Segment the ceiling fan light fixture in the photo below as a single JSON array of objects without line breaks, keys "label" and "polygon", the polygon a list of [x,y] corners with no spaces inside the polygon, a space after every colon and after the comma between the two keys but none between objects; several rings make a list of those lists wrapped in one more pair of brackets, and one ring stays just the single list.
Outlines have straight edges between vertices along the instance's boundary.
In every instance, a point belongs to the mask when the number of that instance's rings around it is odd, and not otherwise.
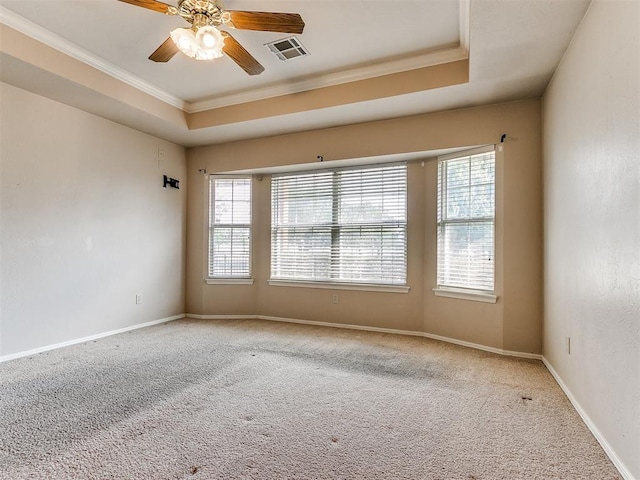
[{"label": "ceiling fan light fixture", "polygon": [[171,37],[176,46],[182,53],[191,58],[195,58],[197,53],[198,47],[196,41],[195,34],[192,29],[184,28],[177,28],[170,32]]},{"label": "ceiling fan light fixture", "polygon": [[200,27],[195,33],[193,29],[185,28],[178,28],[171,31],[171,38],[179,50],[188,57],[198,60],[211,60],[222,56],[222,49],[224,46],[224,39],[219,31],[215,27],[208,25]]},{"label": "ceiling fan light fixture", "polygon": [[210,25],[206,25],[201,27],[200,27],[195,35],[195,39],[199,49],[196,57],[198,60],[198,53],[202,58],[200,59],[210,59],[217,58],[222,56],[222,50],[224,46],[224,39],[220,31],[216,28]]}]

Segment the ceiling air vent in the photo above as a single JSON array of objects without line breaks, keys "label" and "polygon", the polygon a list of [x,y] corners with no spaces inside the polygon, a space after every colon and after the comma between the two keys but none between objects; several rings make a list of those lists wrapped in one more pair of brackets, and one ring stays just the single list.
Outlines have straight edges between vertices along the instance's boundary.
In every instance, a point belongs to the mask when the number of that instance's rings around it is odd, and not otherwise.
[{"label": "ceiling air vent", "polygon": [[288,38],[282,39],[269,43],[265,44],[271,51],[275,55],[282,61],[287,61],[297,57],[305,56],[309,54],[305,47],[304,48],[296,37],[293,36]]}]

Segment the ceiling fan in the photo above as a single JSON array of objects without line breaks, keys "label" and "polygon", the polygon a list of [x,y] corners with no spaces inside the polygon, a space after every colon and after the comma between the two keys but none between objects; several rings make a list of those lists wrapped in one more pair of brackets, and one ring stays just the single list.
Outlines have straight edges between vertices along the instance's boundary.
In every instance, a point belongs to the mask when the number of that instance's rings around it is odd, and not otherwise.
[{"label": "ceiling fan", "polygon": [[167,62],[179,51],[196,60],[210,60],[226,54],[249,75],[258,75],[264,71],[264,67],[227,31],[219,30],[220,26],[238,29],[302,34],[305,24],[299,14],[291,13],[262,12],[225,10],[220,0],[177,0],[177,7],[155,0],[118,0],[123,2],[169,15],[179,15],[191,24],[191,28],[178,28],[172,31],[169,37],[149,56],[150,60],[157,62]]}]

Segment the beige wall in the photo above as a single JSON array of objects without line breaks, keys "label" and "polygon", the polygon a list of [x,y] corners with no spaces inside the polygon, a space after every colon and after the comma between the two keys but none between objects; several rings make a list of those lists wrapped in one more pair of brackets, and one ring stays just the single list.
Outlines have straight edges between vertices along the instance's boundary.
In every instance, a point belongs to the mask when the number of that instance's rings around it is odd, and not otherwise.
[{"label": "beige wall", "polygon": [[[541,129],[539,100],[519,102],[382,121],[191,149],[188,153],[188,206],[187,313],[203,315],[260,315],[425,332],[507,350],[535,353],[541,352]],[[496,143],[504,132],[508,136],[503,151],[498,153],[497,274],[498,303],[494,305],[455,299],[435,297],[432,291],[436,281],[435,258],[435,161],[427,158],[423,168],[419,162],[409,164],[408,284],[412,287],[408,294],[339,290],[339,304],[330,303],[333,290],[269,286],[269,176],[260,181],[255,178],[254,286],[205,285],[206,210],[206,181],[197,169],[206,169],[209,173],[317,162],[317,155],[323,155],[325,161]]]},{"label": "beige wall", "polygon": [[[618,466],[627,478],[640,478],[640,83],[639,38],[640,1],[596,1],[592,4],[544,97],[544,157],[545,293],[544,356],[591,421],[592,425],[619,461]],[[566,338],[571,337],[571,353],[566,348]]]},{"label": "beige wall", "polygon": [[[184,312],[184,273],[186,218],[186,164],[184,148],[0,82],[1,115],[0,123],[0,357],[27,351],[164,318]],[[162,189],[162,173],[181,179],[183,190]],[[158,162],[158,149],[164,152],[162,169]],[[135,294],[142,294],[144,303],[136,305]]]}]

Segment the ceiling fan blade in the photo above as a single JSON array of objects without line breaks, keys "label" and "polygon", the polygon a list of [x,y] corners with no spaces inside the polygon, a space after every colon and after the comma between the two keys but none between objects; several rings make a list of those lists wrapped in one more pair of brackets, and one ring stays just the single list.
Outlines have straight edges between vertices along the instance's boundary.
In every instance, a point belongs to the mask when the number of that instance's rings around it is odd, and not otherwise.
[{"label": "ceiling fan blade", "polygon": [[133,5],[145,8],[162,13],[170,15],[175,15],[177,12],[176,8],[172,6],[158,1],[152,0],[119,0],[119,1]]},{"label": "ceiling fan blade", "polygon": [[265,31],[302,34],[305,24],[300,15],[295,13],[256,12],[250,11],[228,11],[231,18],[230,26],[239,29]]},{"label": "ceiling fan blade", "polygon": [[174,55],[178,52],[178,48],[169,36],[149,57],[149,59],[155,62],[167,62],[172,59]]},{"label": "ceiling fan blade", "polygon": [[258,75],[264,71],[264,67],[233,37],[228,32],[222,31],[225,41],[223,49],[223,52],[227,55],[247,73],[250,75]]}]

